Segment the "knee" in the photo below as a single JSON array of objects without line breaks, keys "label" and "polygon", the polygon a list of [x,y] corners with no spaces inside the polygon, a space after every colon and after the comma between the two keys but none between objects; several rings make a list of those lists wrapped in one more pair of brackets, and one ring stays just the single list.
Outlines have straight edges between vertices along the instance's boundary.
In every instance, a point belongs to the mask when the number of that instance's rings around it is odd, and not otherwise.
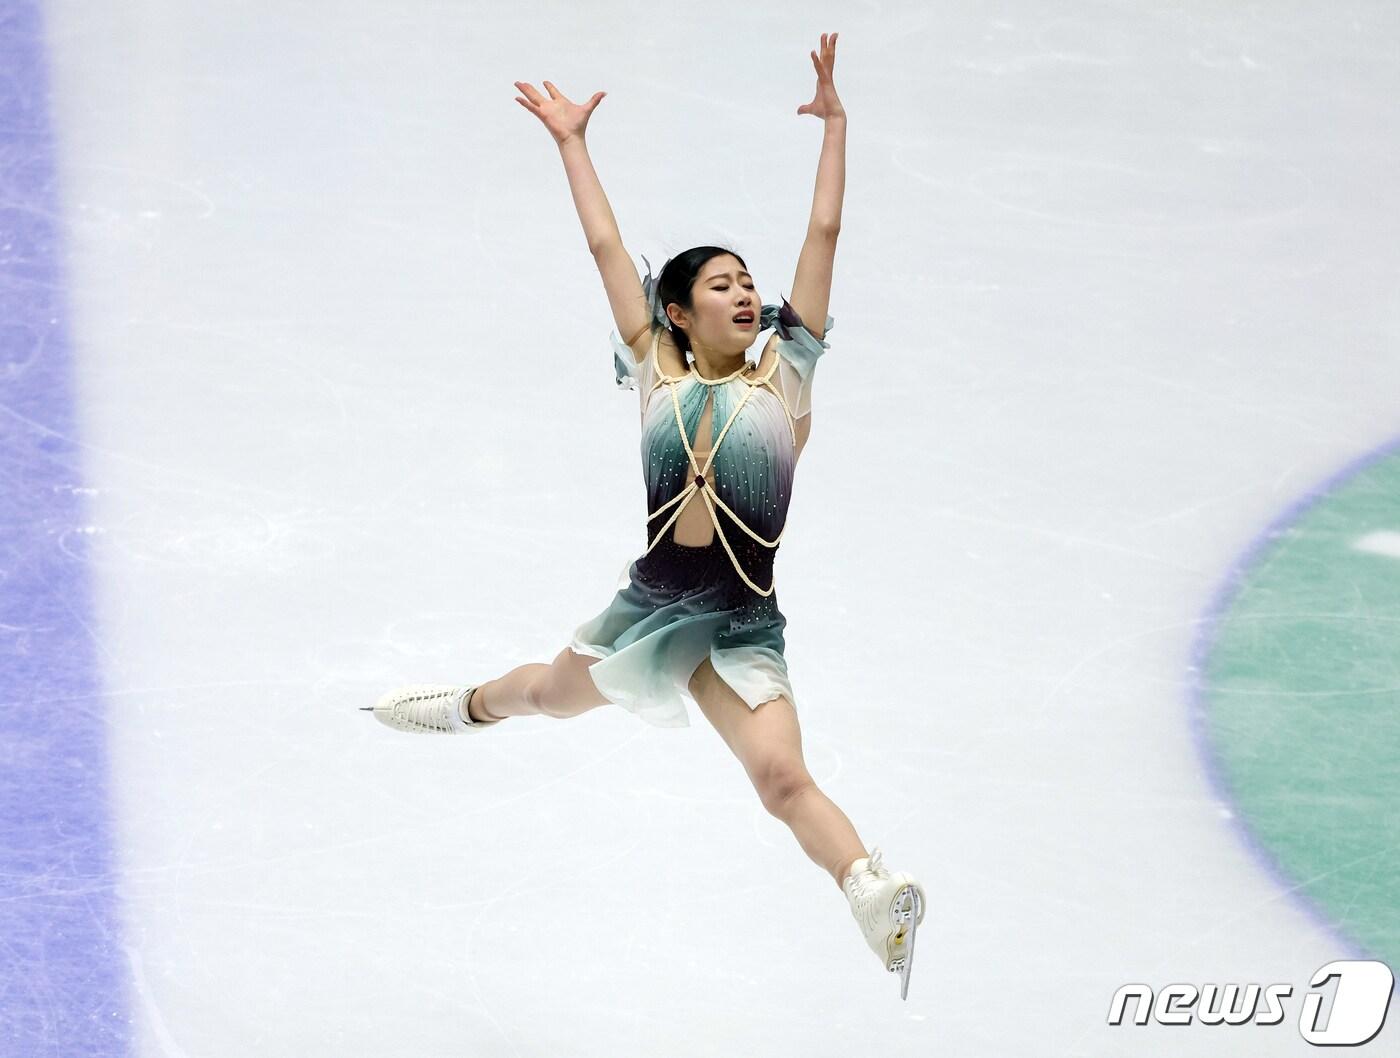
[{"label": "knee", "polygon": [[574,718],[603,702],[601,696],[594,695],[590,700],[579,688],[577,674],[573,669],[584,660],[566,649],[549,666],[541,665],[526,685],[524,695],[527,705],[533,712],[553,718]]},{"label": "knee", "polygon": [[549,666],[541,665],[524,684],[522,697],[529,712],[553,717],[558,715],[559,700],[553,689],[553,674]]},{"label": "knee", "polygon": [[785,818],[795,800],[807,790],[815,788],[814,781],[800,760],[780,760],[767,763],[757,777],[755,784],[764,807],[770,814],[780,819]]}]

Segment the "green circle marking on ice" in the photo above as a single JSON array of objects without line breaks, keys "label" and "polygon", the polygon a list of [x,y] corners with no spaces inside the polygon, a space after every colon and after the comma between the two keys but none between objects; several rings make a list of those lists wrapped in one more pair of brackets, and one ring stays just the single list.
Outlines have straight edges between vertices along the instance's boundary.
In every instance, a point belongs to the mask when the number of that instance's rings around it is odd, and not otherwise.
[{"label": "green circle marking on ice", "polygon": [[1215,636],[1198,665],[1204,734],[1241,820],[1290,880],[1336,929],[1391,966],[1400,966],[1400,451],[1393,450],[1342,476],[1277,530],[1239,572],[1235,589],[1216,619]]}]

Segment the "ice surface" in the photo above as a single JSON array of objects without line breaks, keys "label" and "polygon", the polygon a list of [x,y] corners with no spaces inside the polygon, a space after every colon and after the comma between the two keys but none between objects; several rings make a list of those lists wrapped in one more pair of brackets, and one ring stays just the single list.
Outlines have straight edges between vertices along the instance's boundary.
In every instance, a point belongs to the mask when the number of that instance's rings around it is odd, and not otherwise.
[{"label": "ice surface", "polygon": [[[90,493],[56,533],[93,592],[91,647],[76,658],[99,691],[81,703],[107,737],[119,956],[138,1055],[662,1055],[1304,1055],[1297,1005],[1316,967],[1364,952],[1265,869],[1212,784],[1188,719],[1192,646],[1224,573],[1279,510],[1397,432],[1397,17],[1393,5],[898,4],[848,10],[827,26],[784,7],[594,4],[577,9],[437,4],[94,5],[58,0],[44,8],[76,412],[70,434]],[[907,1004],[866,948],[838,889],[759,803],[740,764],[699,715],[683,731],[653,730],[620,709],[509,721],[476,738],[407,738],[357,711],[400,682],[476,682],[558,654],[574,626],[612,597],[618,567],[646,546],[634,393],[616,393],[607,334],[614,326],[553,145],[511,83],[551,81],[576,100],[605,89],[588,147],[634,260],[717,241],[743,253],[764,302],[790,290],[821,146],[808,52],[824,29],[841,31],[836,81],[849,115],[846,194],[830,311],[841,322],[824,359],[777,574],[808,769],[892,868],[916,873],[930,895]],[[1277,1027],[1107,1026],[1110,997],[1127,983],[1292,982],[1291,1017]],[[54,970],[24,937],[7,939],[0,976],[15,1008],[41,1009]]]}]

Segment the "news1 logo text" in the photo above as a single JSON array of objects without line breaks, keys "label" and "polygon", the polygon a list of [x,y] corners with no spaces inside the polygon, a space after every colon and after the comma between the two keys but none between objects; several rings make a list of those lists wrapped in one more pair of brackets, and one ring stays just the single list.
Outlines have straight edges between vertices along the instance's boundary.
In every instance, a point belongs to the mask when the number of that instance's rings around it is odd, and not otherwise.
[{"label": "news1 logo text", "polygon": [[[1144,1026],[1151,1019],[1162,1025],[1277,1025],[1288,1016],[1285,1001],[1293,994],[1293,985],[1223,984],[1170,984],[1155,992],[1145,983],[1120,986],[1111,999],[1108,1024],[1122,1025],[1130,1000],[1136,1001],[1131,1023]],[[1373,960],[1340,960],[1327,963],[1312,974],[1310,989],[1303,995],[1296,1023],[1303,1040],[1318,1046],[1356,1046],[1372,1040],[1383,1027],[1394,988],[1394,975],[1385,963]],[[1336,980],[1330,1003],[1324,1010],[1325,992],[1311,990]]]}]

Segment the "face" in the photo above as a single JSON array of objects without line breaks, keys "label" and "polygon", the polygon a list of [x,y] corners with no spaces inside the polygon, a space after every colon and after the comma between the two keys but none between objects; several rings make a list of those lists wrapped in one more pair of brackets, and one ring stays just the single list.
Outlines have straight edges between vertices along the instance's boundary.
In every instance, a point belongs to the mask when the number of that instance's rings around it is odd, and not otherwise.
[{"label": "face", "polygon": [[[725,254],[710,258],[704,265],[691,290],[693,309],[685,314],[678,304],[669,307],[668,312],[684,316],[680,323],[690,338],[693,347],[698,346],[719,353],[742,353],[752,345],[758,332],[761,303],[753,279],[736,257]],[[736,322],[734,317],[746,313],[750,319]]]}]

